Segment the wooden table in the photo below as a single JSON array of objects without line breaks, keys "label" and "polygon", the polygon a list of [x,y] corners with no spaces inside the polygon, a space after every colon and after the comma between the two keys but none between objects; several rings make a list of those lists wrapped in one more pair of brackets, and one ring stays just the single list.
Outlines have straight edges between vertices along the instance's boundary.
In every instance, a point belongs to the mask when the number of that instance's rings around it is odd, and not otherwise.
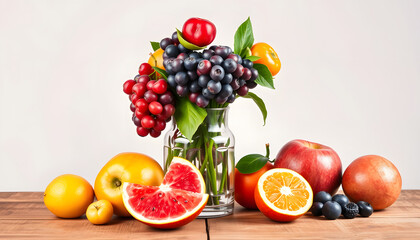
[{"label": "wooden table", "polygon": [[353,219],[326,220],[322,217],[313,217],[310,213],[291,223],[280,223],[269,220],[259,212],[246,210],[236,204],[234,215],[215,219],[197,219],[182,228],[173,230],[160,230],[149,227],[131,218],[122,219],[114,217],[110,224],[99,226],[93,225],[84,217],[77,219],[59,219],[47,210],[43,202],[42,193],[20,192],[16,193],[6,192],[0,192],[0,239],[158,239],[162,240],[171,239],[322,239],[326,238],[343,239],[420,239],[420,190],[404,190],[396,203],[392,206],[385,210],[376,212],[369,218],[358,217]]}]

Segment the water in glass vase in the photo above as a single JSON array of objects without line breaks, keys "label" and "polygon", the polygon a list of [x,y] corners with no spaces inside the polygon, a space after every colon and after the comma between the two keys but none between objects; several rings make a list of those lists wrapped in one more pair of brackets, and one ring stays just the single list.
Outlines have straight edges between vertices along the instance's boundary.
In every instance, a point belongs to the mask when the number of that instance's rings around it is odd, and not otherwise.
[{"label": "water in glass vase", "polygon": [[198,218],[210,218],[226,216],[233,213],[234,193],[234,172],[235,168],[234,149],[235,142],[234,137],[228,126],[228,108],[206,108],[207,116],[203,122],[198,128],[191,140],[187,139],[178,129],[175,120],[171,129],[165,136],[164,141],[164,170],[166,171],[173,157],[178,156],[186,159],[192,162],[200,171],[203,176],[206,183],[206,190],[209,195],[209,199],[207,204],[203,211]]}]

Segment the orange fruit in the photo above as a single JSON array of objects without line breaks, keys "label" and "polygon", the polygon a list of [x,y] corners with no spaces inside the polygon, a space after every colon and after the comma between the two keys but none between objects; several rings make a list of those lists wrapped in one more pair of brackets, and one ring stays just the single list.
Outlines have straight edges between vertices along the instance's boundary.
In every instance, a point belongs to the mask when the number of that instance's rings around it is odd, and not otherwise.
[{"label": "orange fruit", "polygon": [[148,61],[149,64],[153,67],[157,67],[161,69],[165,70],[164,66],[163,65],[163,56],[164,50],[163,50],[160,48],[159,48],[151,55]]},{"label": "orange fruit", "polygon": [[147,186],[125,182],[123,186],[123,201],[126,208],[134,218],[150,226],[166,229],[171,229],[180,227],[192,221],[199,215],[206,205],[209,195],[205,193],[205,182],[199,170],[189,161],[181,158],[175,157],[172,161],[161,185],[159,186]]},{"label": "orange fruit", "polygon": [[258,181],[261,175],[267,171],[273,168],[273,164],[267,162],[261,169],[253,173],[247,174],[242,173],[237,169],[235,169],[234,183],[234,187],[235,191],[234,193],[235,201],[245,208],[252,209],[257,209],[257,206],[255,202],[254,195],[254,191]]},{"label": "orange fruit", "polygon": [[83,215],[88,207],[90,203],[92,203],[94,198],[94,194],[92,186],[83,178],[79,176],[71,174],[66,174],[57,177],[48,185],[44,193],[44,203],[49,210],[54,214],[59,217],[64,218],[77,218]]},{"label": "orange fruit", "polygon": [[268,68],[272,75],[273,76],[274,76],[280,71],[281,65],[280,59],[275,51],[271,46],[266,43],[260,42],[262,43],[257,43],[252,46],[251,51],[252,55],[255,56],[262,57],[256,61],[254,61],[254,63],[263,64]]},{"label": "orange fruit", "polygon": [[97,225],[101,224],[105,224],[109,222],[111,219],[113,215],[113,208],[111,203],[107,200],[100,200],[95,202],[91,203],[87,209],[86,214],[87,219],[93,224]]},{"label": "orange fruit", "polygon": [[282,168],[275,168],[266,172],[259,178],[257,186],[255,190],[255,199],[258,209],[269,218],[276,221],[285,222],[290,222],[300,217],[308,211],[311,207],[313,199],[313,192],[308,182],[299,174],[293,170]]},{"label": "orange fruit", "polygon": [[115,214],[119,216],[130,216],[129,212],[125,209],[122,199],[122,186],[124,182],[130,182],[145,185],[157,186],[161,184],[164,174],[160,165],[153,159],[146,155],[138,153],[120,153],[110,160],[100,171],[96,178],[94,186],[95,195],[98,200],[104,199],[110,201],[113,207]]}]

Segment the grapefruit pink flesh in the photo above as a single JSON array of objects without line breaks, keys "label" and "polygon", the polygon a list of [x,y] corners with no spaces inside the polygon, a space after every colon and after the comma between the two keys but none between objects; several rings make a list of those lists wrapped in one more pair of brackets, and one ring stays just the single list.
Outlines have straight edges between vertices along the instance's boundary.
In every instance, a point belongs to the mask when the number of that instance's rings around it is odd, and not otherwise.
[{"label": "grapefruit pink flesh", "polygon": [[208,199],[208,194],[205,194],[205,186],[204,181],[198,169],[188,161],[180,158],[174,158],[170,166],[161,186],[147,186],[131,183],[124,183],[123,188],[123,201],[126,208],[130,214],[138,220],[153,227],[162,228],[176,228],[188,223],[197,217],[205,207]]}]

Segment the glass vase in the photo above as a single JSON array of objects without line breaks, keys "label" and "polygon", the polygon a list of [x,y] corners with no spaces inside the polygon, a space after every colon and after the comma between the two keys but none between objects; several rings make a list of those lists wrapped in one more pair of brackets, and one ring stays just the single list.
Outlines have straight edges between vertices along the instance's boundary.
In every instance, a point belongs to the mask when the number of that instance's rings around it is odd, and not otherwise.
[{"label": "glass vase", "polygon": [[198,128],[191,140],[182,135],[178,129],[175,121],[173,121],[172,129],[166,133],[164,140],[164,170],[166,172],[173,157],[178,156],[186,159],[192,162],[200,171],[206,183],[206,190],[209,195],[209,199],[207,204],[198,218],[212,218],[225,216],[233,213],[234,195],[234,173],[235,167],[234,150],[235,142],[234,137],[228,126],[228,107],[225,108],[206,108],[207,116],[203,122]]}]

